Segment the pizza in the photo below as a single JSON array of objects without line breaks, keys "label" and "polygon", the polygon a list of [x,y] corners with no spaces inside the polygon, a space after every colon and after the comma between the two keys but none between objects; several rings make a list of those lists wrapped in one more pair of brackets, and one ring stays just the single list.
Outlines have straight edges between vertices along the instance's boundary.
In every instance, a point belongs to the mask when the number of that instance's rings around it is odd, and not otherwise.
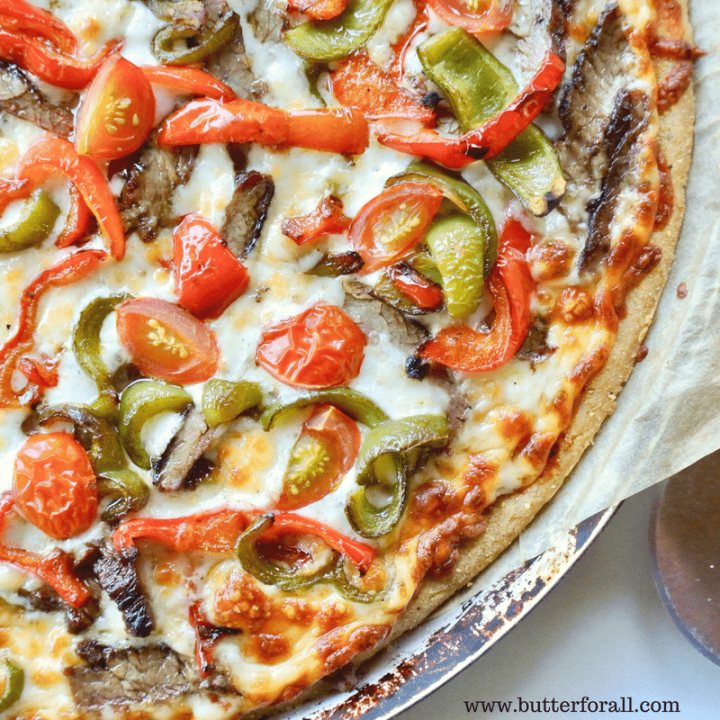
[{"label": "pizza", "polygon": [[376,650],[421,620],[503,551],[553,495],[593,438],[637,358],[670,264],[684,209],[683,192],[691,150],[693,46],[683,6],[676,0],[3,0],[0,10],[0,343],[0,715],[9,718],[233,718],[301,699],[321,681]]}]

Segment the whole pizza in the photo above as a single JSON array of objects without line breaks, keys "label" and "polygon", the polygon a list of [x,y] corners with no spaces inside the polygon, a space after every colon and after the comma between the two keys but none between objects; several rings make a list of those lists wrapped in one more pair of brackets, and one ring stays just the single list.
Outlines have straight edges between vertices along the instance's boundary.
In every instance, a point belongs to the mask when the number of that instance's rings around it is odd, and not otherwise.
[{"label": "whole pizza", "polygon": [[0,0],[0,53],[0,715],[4,718],[230,718],[298,699],[314,685],[414,625],[501,552],[554,494],[595,434],[635,361],[665,278],[681,222],[693,123],[691,79],[698,54],[678,0]]}]

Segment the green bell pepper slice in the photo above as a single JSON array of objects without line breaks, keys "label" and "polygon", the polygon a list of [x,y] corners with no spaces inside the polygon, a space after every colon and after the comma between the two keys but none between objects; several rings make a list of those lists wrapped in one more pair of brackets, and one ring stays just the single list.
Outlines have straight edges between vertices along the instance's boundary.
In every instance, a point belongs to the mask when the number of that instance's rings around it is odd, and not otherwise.
[{"label": "green bell pepper slice", "polygon": [[387,13],[394,0],[350,0],[344,12],[334,19],[326,21],[315,21],[304,23],[288,31],[285,35],[285,40],[295,52],[311,60],[324,62],[342,59],[365,44],[375,34],[382,24]]},{"label": "green bell pepper slice", "polygon": [[[392,185],[404,182],[418,182],[431,184],[441,190],[445,197],[473,219],[484,236],[484,276],[486,280],[495,264],[497,253],[497,234],[492,215],[480,194],[460,177],[423,162],[413,162],[406,171],[390,179],[387,183]],[[416,267],[420,273],[425,274],[421,268]],[[434,278],[427,275],[430,279],[437,282]]]},{"label": "green bell pepper slice", "polygon": [[202,405],[203,413],[208,426],[212,428],[224,423],[230,422],[247,410],[261,405],[263,400],[262,393],[258,384],[244,381],[236,382],[217,379],[210,379],[203,388]]},{"label": "green bell pepper slice", "polygon": [[[413,454],[422,449],[434,449],[442,447],[448,443],[450,429],[446,417],[437,415],[421,415],[387,421],[372,428],[366,433],[356,461],[357,481],[361,487],[351,495],[346,508],[346,516],[357,533],[366,538],[376,538],[390,533],[398,524],[403,514],[407,497],[408,466],[413,466],[417,464]],[[367,492],[370,486],[389,492],[389,501],[383,505],[372,503]]]},{"label": "green bell pepper slice", "polygon": [[[152,42],[151,51],[154,57],[162,64],[169,64],[173,65],[197,63],[214,54],[234,38],[238,31],[239,25],[239,18],[235,13],[228,11],[211,27],[207,27],[199,32],[194,24],[181,19],[176,20],[161,28],[155,35]],[[176,43],[193,37],[193,45],[179,50],[175,49]]]},{"label": "green bell pepper slice", "polygon": [[128,295],[122,294],[113,296],[97,298],[90,303],[81,313],[73,334],[73,352],[78,363],[85,373],[95,380],[98,388],[98,398],[93,405],[101,415],[114,411],[117,405],[117,395],[112,387],[112,380],[111,375],[101,356],[100,332],[107,317],[114,311],[118,304],[128,299]]},{"label": "green bell pepper slice", "polygon": [[125,467],[120,469],[106,471],[98,476],[98,488],[101,495],[110,498],[110,502],[102,513],[102,521],[111,524],[116,523],[130,513],[139,511],[147,504],[150,494],[149,488],[139,475],[129,468]]},{"label": "green bell pepper slice", "polygon": [[302,394],[290,403],[279,402],[267,407],[260,417],[259,421],[264,430],[268,431],[278,422],[294,411],[318,404],[332,404],[353,419],[369,427],[375,426],[388,420],[387,414],[365,395],[349,388],[330,388],[330,389]]},{"label": "green bell pepper slice", "polygon": [[[518,88],[511,72],[476,39],[463,29],[455,27],[424,42],[418,49],[418,54],[426,74],[442,89],[452,108],[463,132],[473,130],[503,110],[517,96]],[[566,184],[554,146],[539,128],[531,125],[501,153],[486,164],[498,180],[511,189],[530,212],[536,215],[544,215],[553,208],[564,194]]]},{"label": "green bell pepper slice", "polygon": [[24,687],[24,670],[13,662],[5,658],[0,664],[5,680],[4,690],[0,696],[0,712],[7,710],[20,698]]},{"label": "green bell pepper slice", "polygon": [[436,218],[426,232],[425,239],[441,273],[447,311],[452,318],[460,320],[469,317],[477,309],[482,298],[484,283],[483,277],[485,237],[480,229],[469,215],[459,212],[453,212],[447,215]]},{"label": "green bell pepper slice", "polygon": [[52,199],[49,194],[43,191],[37,191],[27,201],[21,217],[14,225],[0,230],[0,254],[5,254],[18,252],[41,243],[50,235],[60,214],[60,209]]},{"label": "green bell pepper slice", "polygon": [[119,430],[122,443],[131,460],[138,466],[149,471],[151,467],[151,460],[142,444],[141,437],[142,430],[146,423],[159,414],[166,412],[183,413],[192,403],[192,398],[183,388],[153,380],[142,380],[129,386],[123,391],[120,402],[120,411]]}]

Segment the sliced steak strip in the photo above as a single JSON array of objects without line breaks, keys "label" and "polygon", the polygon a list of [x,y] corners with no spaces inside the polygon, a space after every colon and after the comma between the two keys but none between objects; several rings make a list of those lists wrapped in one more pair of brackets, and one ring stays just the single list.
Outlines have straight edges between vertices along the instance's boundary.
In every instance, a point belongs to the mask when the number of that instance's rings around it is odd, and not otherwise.
[{"label": "sliced steak strip", "polygon": [[237,185],[230,203],[226,209],[226,218],[221,234],[231,251],[239,258],[247,257],[256,244],[260,236],[274,193],[274,183],[271,177],[255,171],[241,173],[237,180]]},{"label": "sliced steak strip", "polygon": [[395,346],[409,353],[413,351],[430,336],[427,330],[419,323],[407,317],[401,312],[374,297],[370,288],[357,281],[346,278],[343,281],[343,287],[346,293],[344,308],[358,324],[370,341],[375,343],[382,342],[384,337],[389,336]]},{"label": "sliced steak strip", "polygon": [[77,653],[87,664],[69,667],[65,670],[76,705],[81,712],[99,713],[108,707],[125,708],[132,705],[153,706],[172,698],[202,691],[225,693],[233,692],[226,678],[217,674],[201,680],[194,659],[182,656],[163,643],[158,643],[126,648],[111,648],[92,641],[86,641],[77,648]]},{"label": "sliced steak strip", "polygon": [[0,60],[0,109],[14,116],[32,123],[44,129],[65,137],[72,135],[74,124],[74,118],[72,112],[68,109],[51,103],[35,86],[27,75],[15,65]]},{"label": "sliced steak strip", "polygon": [[565,134],[558,148],[564,173],[568,181],[568,191],[560,209],[566,215],[573,231],[582,232],[586,212],[590,213],[585,244],[579,255],[580,270],[592,271],[610,248],[609,227],[614,217],[618,198],[624,188],[635,180],[631,172],[636,166],[640,138],[649,121],[652,105],[650,97],[639,90],[628,90],[642,74],[643,59],[631,45],[626,34],[623,14],[614,2],[606,8],[575,63],[570,82],[561,99],[559,111]]},{"label": "sliced steak strip", "polygon": [[281,41],[287,3],[283,0],[260,0],[256,8],[249,17],[249,20],[256,39],[263,43],[268,42],[276,43]]},{"label": "sliced steak strip", "polygon": [[117,605],[123,615],[126,627],[129,634],[136,637],[146,637],[152,632],[154,625],[149,604],[146,598],[133,561],[122,557],[116,552],[112,546],[107,546],[102,549],[100,558],[94,563],[93,569],[102,588]]},{"label": "sliced steak strip", "polygon": [[137,153],[132,163],[125,172],[126,182],[118,202],[121,216],[126,234],[137,232],[143,242],[152,242],[161,228],[170,225],[172,218],[171,196],[174,190],[187,182],[193,169],[197,148],[168,149],[159,147],[151,140]]},{"label": "sliced steak strip", "polygon": [[531,78],[537,71],[546,52],[551,51],[565,62],[567,58],[568,24],[568,17],[570,13],[570,0],[522,0],[514,16],[512,31],[521,38],[518,43],[520,67],[526,80]]},{"label": "sliced steak strip", "polygon": [[214,441],[224,431],[220,428],[209,429],[205,421],[202,411],[193,405],[186,413],[181,427],[166,448],[159,460],[153,464],[154,482],[160,490],[171,492],[180,490],[196,464]]}]

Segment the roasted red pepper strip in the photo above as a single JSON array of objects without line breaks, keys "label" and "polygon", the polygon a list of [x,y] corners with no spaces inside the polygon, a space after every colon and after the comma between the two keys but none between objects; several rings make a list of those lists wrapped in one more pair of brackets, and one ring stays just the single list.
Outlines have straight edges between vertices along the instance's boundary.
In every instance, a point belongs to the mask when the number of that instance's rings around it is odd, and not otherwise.
[{"label": "roasted red pepper strip", "polygon": [[[113,534],[112,538],[117,551],[129,558],[138,554],[134,543],[139,539],[155,540],[179,552],[197,551],[226,553],[234,551],[240,536],[249,524],[252,518],[264,512],[257,510],[248,512],[226,508],[199,514],[170,519],[138,518],[122,523]],[[267,534],[267,538],[271,539],[287,533],[310,534],[320,538],[331,548],[345,555],[363,571],[368,568],[376,552],[371,546],[354,540],[318,521],[291,513],[275,513],[273,528]]]},{"label": "roasted red pepper strip", "polygon": [[32,384],[44,389],[57,386],[59,378],[58,373],[58,362],[47,359],[44,361],[27,356],[22,356],[18,363],[18,368]]},{"label": "roasted red pepper strip", "polygon": [[4,0],[0,9],[0,28],[11,33],[23,35],[37,35],[52,43],[60,51],[71,55],[76,52],[78,44],[76,38],[66,25],[56,18],[50,13],[34,6],[23,0]]},{"label": "roasted red pepper strip", "polygon": [[32,349],[38,307],[41,299],[46,291],[52,288],[68,285],[80,280],[94,270],[105,255],[103,251],[84,251],[69,256],[49,268],[36,277],[23,293],[18,314],[18,326],[15,333],[0,350],[0,408],[16,408],[26,406],[37,400],[40,393],[39,388],[25,389],[19,393],[14,392],[12,385],[12,376],[17,367],[21,357]]},{"label": "roasted red pepper strip", "polygon": [[82,61],[55,50],[41,41],[25,38],[0,29],[0,58],[11,62],[30,72],[49,84],[69,90],[80,90],[87,86],[97,73],[104,60],[119,48],[119,43],[113,41],[105,45],[101,51],[89,61]]},{"label": "roasted red pepper strip", "polygon": [[[34,575],[48,584],[66,601],[75,607],[80,607],[86,603],[90,597],[90,592],[87,586],[73,574],[73,565],[71,556],[59,549],[52,552],[45,557],[21,548],[8,546],[0,542],[0,561],[14,566],[23,571]],[[0,537],[4,529],[4,522],[14,506],[14,498],[8,493],[0,497]]]},{"label": "roasted red pepper strip", "polygon": [[411,300],[413,304],[421,310],[430,311],[438,310],[443,305],[444,297],[442,288],[411,267],[408,263],[400,262],[388,268],[388,274],[394,286],[402,293]]},{"label": "roasted red pepper strip", "polygon": [[42,184],[55,172],[59,172],[68,178],[80,193],[98,222],[101,231],[107,240],[111,256],[116,260],[121,260],[125,252],[125,237],[121,218],[105,177],[95,161],[88,157],[78,154],[72,143],[64,139],[55,137],[42,140],[29,148],[21,162],[16,176],[21,180],[28,179],[37,186]]},{"label": "roasted red pepper strip", "polygon": [[331,74],[332,90],[339,103],[346,107],[353,107],[363,112],[368,119],[373,120],[392,118],[416,120],[428,125],[435,125],[435,114],[431,109],[424,107],[418,98],[399,86],[391,74],[378,67],[370,58],[366,50],[359,50],[343,60]]},{"label": "roasted red pepper strip", "polygon": [[351,219],[344,215],[342,202],[336,197],[331,195],[323,199],[315,210],[306,215],[285,219],[282,224],[282,233],[293,240],[299,246],[331,234],[339,234],[345,232],[351,224]]},{"label": "roasted red pepper strip", "polygon": [[408,29],[392,46],[395,56],[395,60],[393,66],[393,73],[400,81],[404,76],[404,66],[406,56],[415,38],[428,27],[429,19],[429,13],[427,0],[415,0],[416,15],[412,23]]},{"label": "roasted red pepper strip", "polygon": [[55,245],[59,248],[63,248],[68,247],[78,240],[82,238],[87,234],[92,213],[77,187],[70,185],[71,204],[71,208],[68,214],[65,227],[56,241]]},{"label": "roasted red pepper strip", "polygon": [[288,10],[301,13],[310,18],[317,20],[330,20],[340,15],[347,8],[348,0],[289,0],[288,5]]},{"label": "roasted red pepper strip", "polygon": [[272,146],[295,146],[346,154],[357,154],[363,152],[368,143],[369,133],[367,122],[362,114],[351,110],[335,108],[287,112],[247,100],[237,100],[225,103],[209,99],[192,101],[165,121],[158,136],[158,144],[167,146],[200,144],[214,142],[255,143]]},{"label": "roasted red pepper strip", "polygon": [[489,333],[482,333],[465,325],[452,326],[443,330],[420,348],[418,354],[422,359],[434,361],[452,369],[472,373],[490,371],[502,366],[514,356],[523,344],[530,325],[530,299],[534,285],[525,256],[532,237],[519,220],[510,216],[506,217],[500,241],[498,258],[487,285],[494,302],[495,320]]},{"label": "roasted red pepper strip", "polygon": [[432,159],[447,167],[458,169],[480,159],[489,159],[496,156],[525,130],[539,114],[562,78],[565,64],[553,52],[547,52],[539,71],[522,92],[502,111],[477,128],[457,138],[444,137],[430,129],[423,129],[410,137],[386,132],[378,133],[378,140],[388,147],[414,155]]},{"label": "roasted red pepper strip", "polygon": [[174,66],[163,65],[159,66],[144,66],[140,68],[152,84],[159,85],[186,94],[203,96],[211,99],[227,101],[235,99],[236,95],[231,88],[210,74],[196,67],[184,66]]},{"label": "roasted red pepper strip", "polygon": [[0,178],[0,214],[2,214],[10,203],[15,201],[29,198],[35,188],[32,183],[26,180],[10,180]]}]

